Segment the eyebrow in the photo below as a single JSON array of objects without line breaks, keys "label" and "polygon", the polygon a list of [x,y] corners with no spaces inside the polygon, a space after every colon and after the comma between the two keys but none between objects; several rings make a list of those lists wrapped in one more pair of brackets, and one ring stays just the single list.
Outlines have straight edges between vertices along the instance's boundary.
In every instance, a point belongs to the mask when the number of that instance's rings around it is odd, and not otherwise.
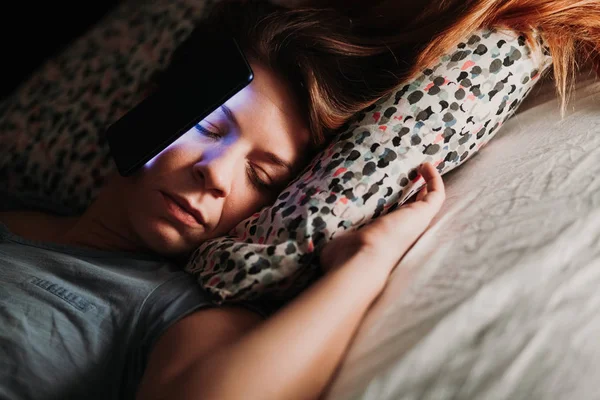
[{"label": "eyebrow", "polygon": [[[266,152],[266,157],[273,163],[287,169],[289,173],[293,173],[293,168],[290,163],[282,159],[277,155],[270,152]],[[239,129],[240,125],[235,116],[229,107],[225,105],[221,105],[220,109],[227,118]]]},{"label": "eyebrow", "polygon": [[223,104],[220,108],[221,110],[228,119],[235,125],[239,128],[240,125],[239,124],[235,116],[229,107]]},{"label": "eyebrow", "polygon": [[276,164],[287,169],[290,174],[294,171],[291,164],[283,160],[279,157],[273,153],[267,152],[266,154],[267,158],[275,164]]}]

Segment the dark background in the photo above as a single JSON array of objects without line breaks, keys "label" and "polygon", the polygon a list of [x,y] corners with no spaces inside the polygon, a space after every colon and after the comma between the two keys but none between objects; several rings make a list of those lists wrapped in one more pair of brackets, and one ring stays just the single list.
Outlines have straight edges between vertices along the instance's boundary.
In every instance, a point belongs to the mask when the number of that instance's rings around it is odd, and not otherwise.
[{"label": "dark background", "polygon": [[86,32],[89,28],[123,0],[103,0],[97,1],[89,0],[87,1],[52,1],[36,3],[32,2],[10,1],[4,2],[0,7],[0,98],[4,97],[12,92],[21,82],[29,77],[41,64],[45,60],[69,45],[72,41]]}]

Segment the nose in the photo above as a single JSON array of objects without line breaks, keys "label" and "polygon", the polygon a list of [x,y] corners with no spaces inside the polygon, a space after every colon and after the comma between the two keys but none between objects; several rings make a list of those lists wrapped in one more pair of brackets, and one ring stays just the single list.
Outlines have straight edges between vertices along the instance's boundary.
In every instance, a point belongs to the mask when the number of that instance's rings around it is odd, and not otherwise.
[{"label": "nose", "polygon": [[227,197],[231,191],[234,178],[234,173],[238,157],[229,149],[225,148],[215,149],[204,153],[202,159],[194,165],[194,176],[203,184],[205,189],[211,192],[217,197]]}]

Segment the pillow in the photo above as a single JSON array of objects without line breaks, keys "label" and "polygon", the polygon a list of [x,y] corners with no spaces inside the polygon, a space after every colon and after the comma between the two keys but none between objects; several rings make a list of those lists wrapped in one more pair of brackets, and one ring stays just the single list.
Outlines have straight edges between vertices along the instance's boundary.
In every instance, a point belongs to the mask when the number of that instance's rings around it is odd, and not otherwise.
[{"label": "pillow", "polygon": [[216,303],[261,297],[281,302],[291,299],[319,276],[318,251],[327,242],[343,232],[357,229],[408,200],[425,183],[415,170],[422,162],[431,162],[443,175],[459,166],[478,152],[499,130],[504,122],[511,117],[543,73],[551,64],[551,58],[542,44],[535,52],[517,32],[483,29],[464,38],[454,51],[442,57],[437,65],[424,71],[412,81],[399,86],[397,91],[364,111],[338,136],[278,198],[274,205],[264,209],[241,223],[227,236],[204,243],[197,249],[186,268],[211,295]]},{"label": "pillow", "polygon": [[43,199],[74,212],[81,212],[88,206],[104,184],[107,176],[115,170],[103,133],[106,128],[143,98],[145,88],[155,73],[166,66],[174,49],[190,34],[196,22],[215,0],[151,0],[123,2],[96,25],[61,53],[47,62],[0,104],[0,177],[0,189]]}]

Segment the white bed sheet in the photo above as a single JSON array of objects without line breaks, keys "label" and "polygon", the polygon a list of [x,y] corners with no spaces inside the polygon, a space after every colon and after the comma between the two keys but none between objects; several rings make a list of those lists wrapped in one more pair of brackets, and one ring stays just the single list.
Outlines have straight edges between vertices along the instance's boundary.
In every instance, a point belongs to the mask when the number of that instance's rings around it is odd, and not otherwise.
[{"label": "white bed sheet", "polygon": [[367,313],[326,397],[330,399],[396,400],[401,399],[600,399],[600,85],[590,73],[580,76],[567,116],[562,121],[551,81],[539,84],[518,112],[476,156],[444,177],[447,188],[447,199],[443,209],[428,231],[396,268],[385,291]]}]

